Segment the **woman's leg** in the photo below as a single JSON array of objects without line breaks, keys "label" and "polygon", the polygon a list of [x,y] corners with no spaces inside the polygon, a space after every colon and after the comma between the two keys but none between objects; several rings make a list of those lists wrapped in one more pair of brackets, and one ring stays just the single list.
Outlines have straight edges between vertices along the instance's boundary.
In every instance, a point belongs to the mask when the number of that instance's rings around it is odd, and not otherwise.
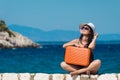
[{"label": "woman's leg", "polygon": [[90,71],[90,73],[95,74],[97,73],[99,68],[100,68],[101,62],[100,60],[94,60],[93,63],[92,61],[88,67],[77,70],[70,73],[71,75],[72,76],[78,74],[84,73],[88,71]]},{"label": "woman's leg", "polygon": [[61,62],[61,67],[65,70],[69,72],[72,72],[77,70],[80,69],[80,66],[73,65],[65,63],[66,62]]}]

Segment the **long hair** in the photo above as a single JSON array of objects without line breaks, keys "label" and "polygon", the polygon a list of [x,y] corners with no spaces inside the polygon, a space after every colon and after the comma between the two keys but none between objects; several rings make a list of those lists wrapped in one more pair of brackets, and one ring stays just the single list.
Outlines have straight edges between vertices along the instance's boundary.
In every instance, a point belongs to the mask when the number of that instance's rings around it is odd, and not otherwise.
[{"label": "long hair", "polygon": [[[94,33],[92,29],[89,25],[86,25],[87,26],[90,28],[90,33],[88,37],[88,44],[83,47],[87,48],[88,48],[88,47],[92,40],[94,36]],[[83,35],[82,33],[79,38],[80,43],[81,42]],[[85,26],[85,25],[84,25],[84,26]]]}]

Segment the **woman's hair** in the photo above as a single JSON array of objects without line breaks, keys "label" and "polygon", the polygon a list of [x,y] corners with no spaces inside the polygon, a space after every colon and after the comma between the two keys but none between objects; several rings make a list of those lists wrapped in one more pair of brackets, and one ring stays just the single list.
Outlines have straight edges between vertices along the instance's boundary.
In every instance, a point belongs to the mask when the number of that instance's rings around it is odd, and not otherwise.
[{"label": "woman's hair", "polygon": [[[87,48],[88,48],[88,47],[92,40],[94,35],[94,33],[92,29],[89,25],[86,25],[87,26],[90,28],[90,33],[88,37],[88,44],[83,47]],[[82,33],[80,37],[79,38],[80,43],[81,42],[83,35]],[[85,26],[85,25],[84,25],[84,26]]]}]

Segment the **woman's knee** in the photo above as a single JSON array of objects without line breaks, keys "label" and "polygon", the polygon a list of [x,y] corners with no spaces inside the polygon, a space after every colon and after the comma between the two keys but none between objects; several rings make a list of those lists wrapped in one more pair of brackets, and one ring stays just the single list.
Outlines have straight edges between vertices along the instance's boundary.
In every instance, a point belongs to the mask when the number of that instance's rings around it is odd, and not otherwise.
[{"label": "woman's knee", "polygon": [[101,63],[101,60],[97,59],[98,60],[95,60],[92,62],[90,64],[87,68],[89,69],[93,68],[97,68],[100,67]]},{"label": "woman's knee", "polygon": [[65,68],[67,66],[65,62],[64,61],[60,63],[62,64],[60,64],[62,68]]},{"label": "woman's knee", "polygon": [[94,61],[96,61],[96,65],[97,64],[101,65],[101,60],[98,59]]}]

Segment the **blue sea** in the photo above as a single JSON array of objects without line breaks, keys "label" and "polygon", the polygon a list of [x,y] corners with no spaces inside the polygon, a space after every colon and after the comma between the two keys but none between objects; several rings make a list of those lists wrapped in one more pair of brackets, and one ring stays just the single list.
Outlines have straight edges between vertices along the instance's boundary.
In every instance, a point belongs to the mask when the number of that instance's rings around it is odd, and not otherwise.
[{"label": "blue sea", "polygon": [[[13,73],[11,72],[19,73],[23,73],[27,72],[32,73],[68,73],[60,67],[60,63],[64,60],[64,53],[65,49],[61,46],[66,42],[38,42],[43,46],[40,48],[28,48],[4,49],[0,49],[0,73],[7,73],[5,72]],[[94,53],[95,59],[100,59],[102,62],[102,64],[99,70],[99,74],[108,73],[120,73],[120,42],[99,42],[96,46]]]}]

